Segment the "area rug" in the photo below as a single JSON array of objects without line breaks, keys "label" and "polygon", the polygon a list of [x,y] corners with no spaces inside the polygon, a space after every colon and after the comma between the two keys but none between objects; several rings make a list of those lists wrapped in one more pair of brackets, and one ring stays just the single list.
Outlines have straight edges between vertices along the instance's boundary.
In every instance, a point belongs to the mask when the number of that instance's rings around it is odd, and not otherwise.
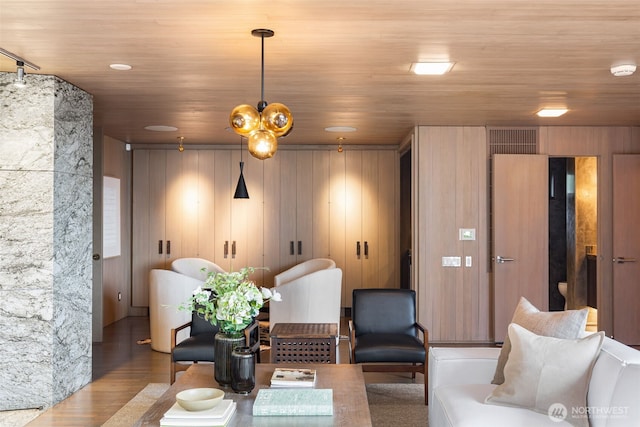
[{"label": "area rug", "polygon": [[159,383],[150,383],[131,400],[108,420],[103,425],[103,427],[117,427],[132,426],[158,399],[169,387],[169,384]]},{"label": "area rug", "polygon": [[[427,413],[427,408],[424,404],[424,386],[420,384],[367,384],[366,388],[372,422],[373,427],[424,427],[428,426]],[[169,386],[168,384],[150,383],[105,423],[102,427],[120,427],[133,425],[166,390]]]},{"label": "area rug", "polygon": [[373,427],[399,427],[403,426],[410,427],[428,426],[428,408],[424,403],[424,384],[367,384],[366,387],[369,406]]}]

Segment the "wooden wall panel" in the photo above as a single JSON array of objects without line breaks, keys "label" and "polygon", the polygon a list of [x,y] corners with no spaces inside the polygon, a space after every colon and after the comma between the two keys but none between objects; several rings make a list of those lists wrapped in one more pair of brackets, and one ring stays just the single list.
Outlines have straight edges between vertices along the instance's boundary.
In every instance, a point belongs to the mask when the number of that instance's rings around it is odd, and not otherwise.
[{"label": "wooden wall panel", "polygon": [[[430,329],[430,339],[435,342],[489,341],[490,337],[488,315],[489,288],[488,284],[486,238],[487,226],[486,153],[485,128],[445,127],[420,127],[414,146],[416,184],[415,217],[414,265],[420,263],[415,268],[414,285],[419,294],[419,319]],[[476,241],[459,241],[459,228],[472,228],[476,230]],[[442,267],[442,257],[460,257],[461,267]],[[465,256],[471,256],[472,267],[465,267]]]},{"label": "wooden wall panel", "polygon": [[[413,260],[413,284],[418,292],[419,319],[429,328],[432,342],[494,341],[491,330],[493,303],[490,291],[488,205],[489,200],[486,131],[485,127],[417,127],[414,132],[414,141],[412,145],[413,169],[413,221],[414,225]],[[640,127],[539,127],[539,153],[557,157],[594,156],[598,157],[598,217],[599,227],[598,244],[599,258],[598,273],[599,327],[610,334],[612,326],[612,264],[603,261],[612,259],[611,229],[612,225],[612,154],[617,153],[640,153]],[[441,256],[460,256],[462,264],[466,255],[472,256],[473,267],[447,268],[441,266]],[[457,228],[476,228],[476,242],[457,242]]]}]

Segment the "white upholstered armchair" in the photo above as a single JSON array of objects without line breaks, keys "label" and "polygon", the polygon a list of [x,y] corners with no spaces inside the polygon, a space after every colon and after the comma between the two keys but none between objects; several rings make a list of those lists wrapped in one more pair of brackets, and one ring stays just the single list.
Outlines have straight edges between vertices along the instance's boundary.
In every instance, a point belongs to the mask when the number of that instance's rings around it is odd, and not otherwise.
[{"label": "white upholstered armchair", "polygon": [[[209,272],[226,272],[221,267],[209,260],[201,258],[178,258],[171,263],[171,270],[186,275],[204,282],[207,278]],[[202,271],[203,267],[207,270]]]},{"label": "white upholstered armchair", "polygon": [[[171,330],[191,320],[191,312],[177,309],[181,304],[187,301],[197,287],[202,285],[203,281],[173,271],[161,269],[154,269],[150,271],[149,281],[150,285],[149,300],[150,332],[152,349],[159,352],[170,353],[171,349]],[[189,331],[181,331],[178,342],[189,336]]]},{"label": "white upholstered armchair", "polygon": [[279,274],[274,277],[274,285],[282,297],[282,301],[270,304],[269,309],[269,323],[270,331],[276,323],[335,323],[340,327],[340,317],[342,274],[342,270],[338,268],[333,260],[321,258],[317,258],[299,264]]}]

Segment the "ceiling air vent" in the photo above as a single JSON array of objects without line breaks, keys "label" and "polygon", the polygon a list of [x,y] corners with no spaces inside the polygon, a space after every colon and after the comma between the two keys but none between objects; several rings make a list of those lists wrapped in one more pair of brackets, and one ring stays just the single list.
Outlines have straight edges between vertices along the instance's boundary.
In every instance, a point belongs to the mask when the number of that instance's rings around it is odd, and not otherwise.
[{"label": "ceiling air vent", "polygon": [[487,138],[489,146],[488,151],[490,158],[495,154],[537,154],[538,150],[538,128],[487,128],[488,135]]}]

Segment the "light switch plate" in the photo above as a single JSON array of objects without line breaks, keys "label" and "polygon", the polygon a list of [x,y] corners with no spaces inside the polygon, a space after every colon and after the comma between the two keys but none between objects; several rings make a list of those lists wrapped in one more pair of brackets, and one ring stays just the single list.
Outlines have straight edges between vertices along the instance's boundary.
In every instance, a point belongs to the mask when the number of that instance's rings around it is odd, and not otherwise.
[{"label": "light switch plate", "polygon": [[476,230],[472,228],[471,229],[461,228],[459,230],[459,240],[472,240],[470,241],[476,240]]},{"label": "light switch plate", "polygon": [[451,257],[442,257],[442,266],[445,267],[460,267],[461,265],[461,257],[449,256]]},{"label": "light switch plate", "polygon": [[465,259],[465,266],[468,267],[472,267],[472,257],[470,256],[466,256]]}]

